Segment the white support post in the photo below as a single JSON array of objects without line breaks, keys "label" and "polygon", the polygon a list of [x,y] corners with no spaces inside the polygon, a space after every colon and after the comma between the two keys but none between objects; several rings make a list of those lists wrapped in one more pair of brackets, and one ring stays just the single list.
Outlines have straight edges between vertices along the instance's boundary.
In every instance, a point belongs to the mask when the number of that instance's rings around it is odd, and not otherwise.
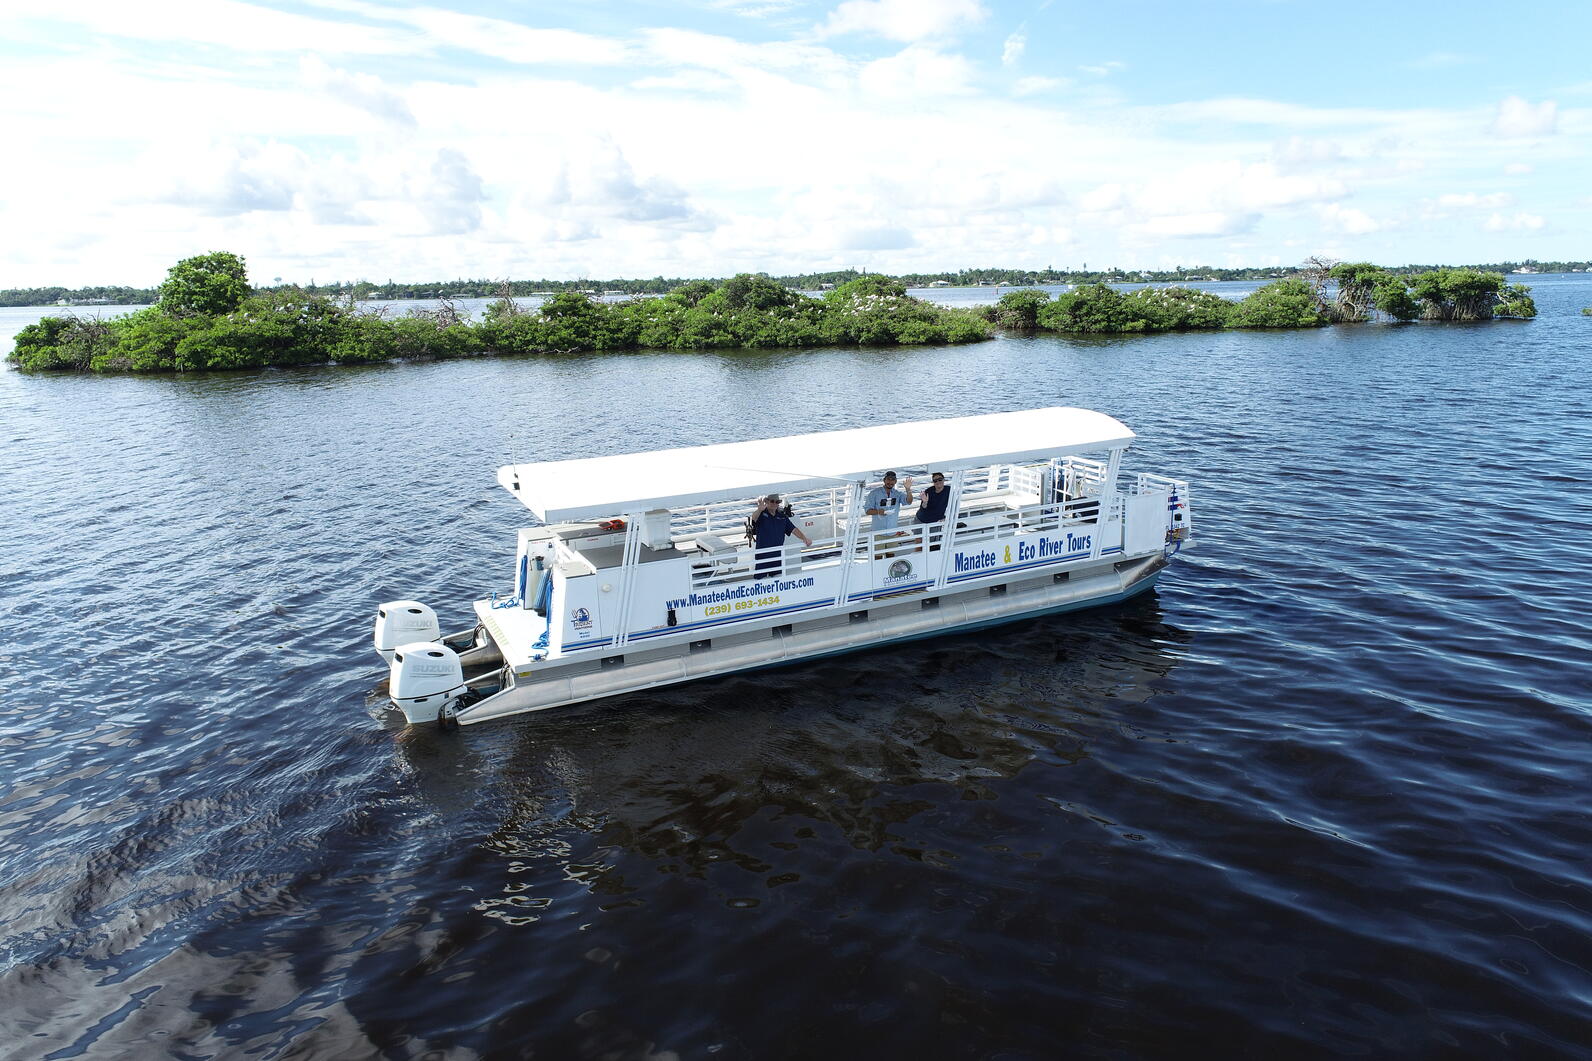
[{"label": "white support post", "polygon": [[617,625],[613,641],[614,648],[622,647],[627,641],[630,630],[630,616],[640,540],[639,514],[626,514],[626,532],[623,547],[621,564],[615,577],[620,580]]},{"label": "white support post", "polygon": [[863,517],[861,505],[864,483],[858,481],[848,488],[848,502],[847,509],[849,517],[846,535],[843,540],[840,556],[840,569],[837,590],[837,605],[846,606],[850,581],[850,576],[855,560],[855,550]]},{"label": "white support post", "polygon": [[1096,532],[1092,537],[1090,559],[1096,559],[1100,557],[1104,541],[1103,527],[1114,517],[1118,518],[1119,532],[1126,542],[1125,519],[1119,505],[1117,483],[1123,452],[1122,448],[1111,448],[1102,481],[1100,514],[1097,518]]}]

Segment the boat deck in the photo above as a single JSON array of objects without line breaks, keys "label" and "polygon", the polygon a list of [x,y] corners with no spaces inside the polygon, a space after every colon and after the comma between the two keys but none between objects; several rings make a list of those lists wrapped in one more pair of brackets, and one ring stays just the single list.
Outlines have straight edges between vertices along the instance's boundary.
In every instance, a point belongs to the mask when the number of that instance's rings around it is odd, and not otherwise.
[{"label": "boat deck", "polygon": [[532,610],[519,607],[493,607],[491,600],[479,600],[474,603],[475,615],[485,627],[503,654],[504,662],[510,665],[524,665],[531,661],[531,647],[548,629],[548,620]]}]

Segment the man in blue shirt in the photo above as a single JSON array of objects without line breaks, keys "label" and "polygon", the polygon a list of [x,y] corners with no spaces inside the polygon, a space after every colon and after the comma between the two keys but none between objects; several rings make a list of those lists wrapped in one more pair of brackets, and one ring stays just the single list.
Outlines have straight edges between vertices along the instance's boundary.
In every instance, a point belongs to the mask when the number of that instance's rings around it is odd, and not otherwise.
[{"label": "man in blue shirt", "polygon": [[776,577],[781,573],[784,544],[788,535],[793,533],[809,547],[813,542],[790,518],[790,509],[781,505],[779,494],[770,494],[760,500],[751,521],[755,539],[756,557],[756,578]]},{"label": "man in blue shirt", "polygon": [[913,504],[912,480],[909,476],[904,482],[904,492],[896,490],[896,472],[890,471],[883,476],[882,486],[874,488],[865,496],[863,506],[867,515],[873,516],[870,529],[875,531],[896,529],[901,506]]}]

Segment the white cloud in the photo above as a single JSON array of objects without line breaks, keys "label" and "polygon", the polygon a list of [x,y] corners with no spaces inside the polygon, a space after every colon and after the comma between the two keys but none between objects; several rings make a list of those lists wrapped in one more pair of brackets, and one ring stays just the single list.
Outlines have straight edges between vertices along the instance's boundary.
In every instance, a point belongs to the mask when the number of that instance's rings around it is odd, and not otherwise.
[{"label": "white cloud", "polygon": [[1014,84],[1012,90],[1013,94],[1019,96],[1039,95],[1062,90],[1072,85],[1071,79],[1039,76],[1030,76],[1018,79]]},{"label": "white cloud", "polygon": [[709,0],[710,6],[742,16],[758,18],[782,14],[798,6],[802,0]]},{"label": "white cloud", "polygon": [[737,91],[737,82],[730,78],[704,70],[683,70],[666,76],[644,77],[632,82],[631,87],[641,92],[672,91],[698,93],[708,95],[721,95]]},{"label": "white cloud", "polygon": [[308,0],[323,8],[351,13],[375,21],[402,24],[420,32],[409,37],[430,52],[438,43],[520,64],[557,63],[616,65],[632,59],[628,45],[616,39],[563,29],[529,26],[518,22],[432,7],[396,8],[361,0]]},{"label": "white cloud", "polygon": [[307,86],[322,93],[334,101],[351,105],[398,126],[412,127],[416,125],[415,117],[400,94],[387,87],[380,78],[370,74],[353,73],[333,68],[317,55],[304,55],[299,62],[301,77]]},{"label": "white cloud", "polygon": [[1346,191],[1340,180],[1283,174],[1272,163],[1221,162],[1188,166],[1142,186],[1135,197],[1141,208],[1165,210],[1170,213],[1198,213],[1216,204],[1234,212],[1261,207],[1287,206],[1320,201],[1341,196]]},{"label": "white cloud", "polygon": [[911,232],[905,228],[894,226],[867,226],[852,229],[839,236],[838,247],[843,250],[899,250],[916,246],[916,241]]},{"label": "white cloud", "polygon": [[1342,160],[1344,152],[1340,144],[1333,140],[1292,136],[1286,140],[1275,144],[1272,149],[1272,157],[1280,166],[1290,169],[1306,169],[1330,165]]},{"label": "white cloud", "polygon": [[1494,209],[1512,204],[1514,197],[1504,191],[1485,195],[1474,193],[1461,193],[1440,195],[1437,201],[1440,206],[1459,208],[1477,208]]},{"label": "white cloud", "polygon": [[895,55],[866,64],[858,75],[858,85],[865,93],[887,98],[911,98],[960,94],[969,91],[974,75],[973,66],[962,56],[944,53],[925,45],[912,45]]},{"label": "white cloud", "polygon": [[1522,163],[1510,163],[1504,167],[1504,172],[1509,175],[1526,175],[1530,174],[1534,171],[1534,167],[1528,164]]},{"label": "white cloud", "polygon": [[1080,71],[1099,77],[1105,77],[1119,70],[1125,69],[1126,64],[1120,61],[1111,60],[1098,64],[1079,66]]},{"label": "white cloud", "polygon": [[620,41],[569,30],[528,27],[504,20],[420,7],[401,16],[433,41],[522,64],[569,63],[600,65],[615,65],[627,62],[631,57],[629,47]]},{"label": "white cloud", "polygon": [[660,177],[638,177],[625,152],[609,137],[571,138],[561,143],[561,156],[550,166],[543,166],[525,186],[525,197],[535,213],[563,221],[579,221],[582,229],[608,221],[656,223],[690,221],[697,215],[684,191],[671,181]]},{"label": "white cloud", "polygon": [[1259,220],[1259,215],[1252,213],[1231,213],[1208,211],[1198,213],[1161,215],[1133,223],[1130,227],[1135,234],[1144,237],[1181,238],[1232,236],[1252,229]]},{"label": "white cloud", "polygon": [[1484,224],[1485,230],[1492,232],[1515,231],[1535,231],[1544,228],[1545,220],[1541,216],[1519,212],[1510,217],[1506,217],[1500,213],[1493,213]]},{"label": "white cloud", "polygon": [[0,21],[23,20],[81,25],[87,33],[156,42],[176,50],[185,42],[236,50],[299,53],[310,43],[321,53],[383,55],[412,54],[423,46],[410,35],[372,27],[287,13],[236,0],[151,0],[134,6],[117,0],[78,0],[72,3],[26,12],[17,9],[0,16]]},{"label": "white cloud", "polygon": [[947,36],[961,27],[981,21],[988,14],[980,0],[847,0],[834,10],[820,32],[825,36],[852,33],[873,34],[897,41],[910,42]]},{"label": "white cloud", "polygon": [[1501,102],[1491,127],[1492,132],[1498,136],[1510,138],[1546,136],[1555,132],[1557,123],[1557,104],[1550,99],[1538,104],[1533,104],[1517,96],[1510,96]]},{"label": "white cloud", "polygon": [[1382,225],[1365,212],[1356,208],[1345,207],[1337,203],[1327,203],[1320,208],[1321,215],[1329,228],[1348,235],[1363,235],[1373,233],[1382,229]]},{"label": "white cloud", "polygon": [[126,191],[130,200],[188,207],[215,217],[230,217],[255,211],[280,212],[293,208],[295,192],[310,164],[301,150],[278,142],[243,140],[187,148],[167,142],[146,154],[146,164],[138,168],[141,175]]},{"label": "white cloud", "polygon": [[655,65],[696,67],[734,79],[745,88],[771,85],[770,76],[776,74],[795,79],[796,83],[825,85],[837,88],[850,85],[855,66],[830,49],[808,43],[776,41],[763,43],[742,42],[729,37],[675,29],[649,29],[641,34],[643,52],[646,59]]},{"label": "white cloud", "polygon": [[1252,231],[1269,211],[1327,202],[1342,196],[1346,189],[1339,180],[1286,174],[1270,163],[1242,163],[1234,161],[1217,161],[1167,168],[1162,175],[1147,181],[1117,181],[1100,184],[1078,198],[1085,215],[1096,223],[1124,230],[1130,237],[1140,242],[1163,238],[1227,238]]},{"label": "white cloud", "polygon": [[1151,109],[1151,113],[1170,125],[1186,126],[1191,122],[1205,122],[1220,126],[1237,125],[1270,125],[1282,130],[1329,128],[1348,128],[1364,133],[1375,133],[1389,127],[1415,127],[1437,134],[1451,127],[1460,128],[1457,122],[1444,122],[1433,112],[1316,106],[1248,97],[1223,97],[1211,99],[1174,103]]},{"label": "white cloud", "polygon": [[1120,184],[1110,183],[1098,186],[1080,197],[1079,204],[1085,211],[1100,212],[1118,209],[1125,201],[1124,189]]},{"label": "white cloud", "polygon": [[1020,60],[1026,47],[1026,35],[1020,30],[1009,35],[1004,43],[1001,61],[1003,65],[1011,66]]},{"label": "white cloud", "polygon": [[480,227],[482,218],[481,206],[485,199],[483,183],[463,154],[453,149],[445,148],[437,151],[426,177],[417,191],[416,200],[417,206],[433,235],[460,235],[474,232]]}]

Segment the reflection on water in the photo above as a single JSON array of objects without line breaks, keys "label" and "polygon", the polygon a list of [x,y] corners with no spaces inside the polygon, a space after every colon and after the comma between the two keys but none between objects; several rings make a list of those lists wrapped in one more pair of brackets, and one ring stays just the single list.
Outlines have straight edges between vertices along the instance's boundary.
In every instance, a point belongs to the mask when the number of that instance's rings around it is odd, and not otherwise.
[{"label": "reflection on water", "polygon": [[[760,815],[832,831],[856,849],[876,851],[892,839],[891,829],[941,802],[992,798],[991,782],[1013,777],[1038,758],[1048,766],[1070,765],[1087,756],[1089,738],[1098,728],[1128,725],[1114,716],[1116,702],[1144,702],[1176,665],[1161,647],[1189,636],[1165,624],[1152,594],[1083,619],[1054,617],[941,641],[659,690],[514,724],[503,742],[458,741],[431,729],[405,730],[397,746],[403,766],[444,818],[476,803],[484,787],[505,793],[508,810],[485,844],[521,868],[526,860],[623,891],[621,862],[638,859],[650,869],[699,874],[709,863],[728,862],[769,876],[771,886],[801,878],[799,869],[776,870],[777,852],[740,849],[737,840]],[[572,866],[567,860],[583,835],[625,858],[609,864]],[[517,911],[530,901],[520,880],[508,880],[502,902]],[[918,794],[909,801],[888,796],[907,789]],[[526,924],[536,916],[503,914]]]}]

